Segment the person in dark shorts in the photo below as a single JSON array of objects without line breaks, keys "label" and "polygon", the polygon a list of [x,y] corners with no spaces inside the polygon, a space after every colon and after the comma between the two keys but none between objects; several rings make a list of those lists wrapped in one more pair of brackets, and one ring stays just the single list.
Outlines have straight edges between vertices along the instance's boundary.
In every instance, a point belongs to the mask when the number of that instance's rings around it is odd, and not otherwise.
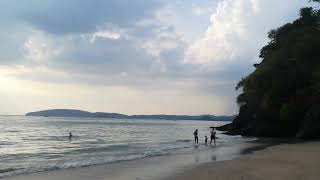
[{"label": "person in dark shorts", "polygon": [[196,129],[193,134],[194,134],[194,139],[196,144],[198,144],[198,129]]},{"label": "person in dark shorts", "polygon": [[210,144],[211,146],[212,141],[214,141],[214,145],[216,145],[216,132],[214,128],[211,132],[211,136],[210,140],[211,139]]}]

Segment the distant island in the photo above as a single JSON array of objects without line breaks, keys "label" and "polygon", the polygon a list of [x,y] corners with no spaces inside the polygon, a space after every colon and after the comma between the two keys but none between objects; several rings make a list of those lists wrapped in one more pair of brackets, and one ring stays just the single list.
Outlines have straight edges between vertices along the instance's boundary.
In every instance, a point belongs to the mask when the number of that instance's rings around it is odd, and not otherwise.
[{"label": "distant island", "polygon": [[170,120],[192,120],[213,121],[231,121],[235,118],[235,114],[234,116],[226,116],[204,115],[197,115],[193,116],[187,115],[166,115],[162,114],[156,115],[128,115],[116,113],[98,112],[91,112],[79,110],[71,109],[52,109],[48,110],[45,110],[27,113],[26,116],[32,116],[53,117],[69,117],[90,118],[104,118],[125,119],[149,119]]}]

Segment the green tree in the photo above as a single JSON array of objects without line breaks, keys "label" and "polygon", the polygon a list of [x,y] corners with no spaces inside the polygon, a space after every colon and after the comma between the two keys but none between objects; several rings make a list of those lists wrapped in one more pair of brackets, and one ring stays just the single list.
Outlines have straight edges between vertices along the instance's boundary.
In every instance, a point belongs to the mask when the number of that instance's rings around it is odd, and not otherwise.
[{"label": "green tree", "polygon": [[[239,115],[234,121],[235,130],[245,135],[268,136],[307,136],[320,137],[320,110],[318,104],[320,98],[320,11],[310,7],[300,9],[300,17],[293,22],[273,30],[268,33],[269,43],[261,49],[260,54],[261,62],[254,65],[255,71],[240,81],[237,85],[236,89],[242,89],[243,93],[238,96],[237,101],[240,107]],[[320,0],[312,0],[318,3]],[[309,128],[312,127],[312,132]]]}]

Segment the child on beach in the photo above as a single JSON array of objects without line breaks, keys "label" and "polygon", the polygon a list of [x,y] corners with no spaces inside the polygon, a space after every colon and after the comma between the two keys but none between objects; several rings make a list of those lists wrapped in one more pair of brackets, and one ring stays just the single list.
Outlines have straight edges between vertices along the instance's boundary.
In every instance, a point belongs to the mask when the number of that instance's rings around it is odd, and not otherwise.
[{"label": "child on beach", "polygon": [[205,136],[205,143],[207,146],[207,142],[208,140],[207,136]]}]

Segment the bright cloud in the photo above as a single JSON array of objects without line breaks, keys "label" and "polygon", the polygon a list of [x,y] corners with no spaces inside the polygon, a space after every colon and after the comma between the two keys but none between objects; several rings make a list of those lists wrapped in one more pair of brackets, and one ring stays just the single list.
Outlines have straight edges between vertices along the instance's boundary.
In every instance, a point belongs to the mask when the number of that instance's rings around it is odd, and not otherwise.
[{"label": "bright cloud", "polygon": [[223,63],[239,61],[239,59],[247,58],[247,61],[251,62],[256,59],[258,51],[267,42],[266,35],[270,29],[275,28],[295,18],[294,14],[297,14],[297,10],[301,7],[304,1],[295,1],[288,5],[286,1],[270,0],[224,0],[218,4],[217,10],[211,15],[210,20],[211,24],[207,29],[203,37],[196,41],[191,45],[186,53],[186,57],[185,62],[198,64],[209,63]]},{"label": "bright cloud", "polygon": [[197,16],[199,16],[211,13],[213,12],[213,7],[202,7],[195,4],[192,4],[192,13]]},{"label": "bright cloud", "polygon": [[117,32],[107,31],[97,31],[99,32],[95,32],[92,36],[91,40],[89,41],[92,43],[94,43],[96,38],[101,38],[112,39],[116,40],[120,38],[121,36],[121,34]]}]

